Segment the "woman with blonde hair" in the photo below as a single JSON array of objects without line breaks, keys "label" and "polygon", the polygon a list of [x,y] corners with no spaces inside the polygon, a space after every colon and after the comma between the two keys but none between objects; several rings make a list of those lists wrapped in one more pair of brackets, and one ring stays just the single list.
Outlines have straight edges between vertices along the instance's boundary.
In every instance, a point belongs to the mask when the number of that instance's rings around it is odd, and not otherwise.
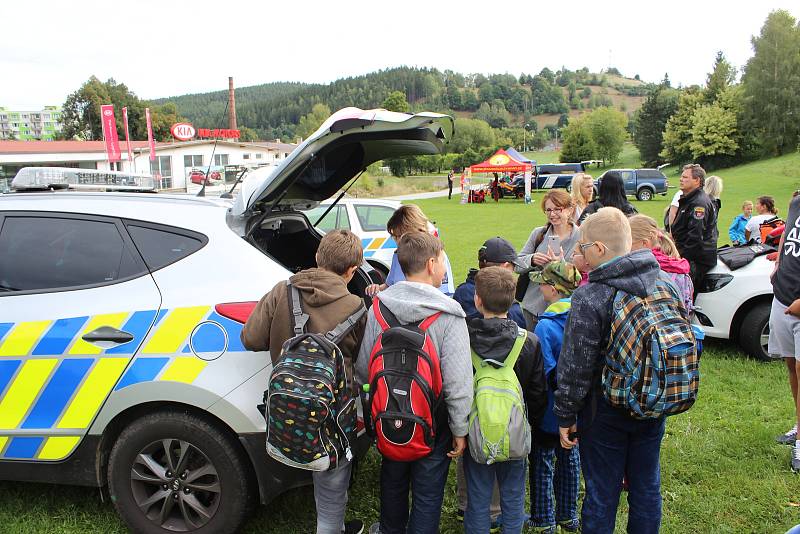
[{"label": "woman with blonde hair", "polygon": [[534,229],[519,254],[515,271],[520,274],[517,289],[517,298],[521,304],[529,331],[533,331],[539,316],[546,309],[546,303],[537,283],[530,283],[529,272],[541,270],[548,263],[561,259],[570,262],[580,232],[574,219],[574,202],[569,193],[562,189],[551,189],[542,199],[541,208],[546,217],[547,223]]},{"label": "woman with blonde hair", "polygon": [[650,249],[664,272],[672,279],[682,296],[684,304],[688,313],[693,312],[693,299],[694,287],[690,275],[690,263],[681,257],[673,240],[667,233],[658,228],[656,221],[647,215],[637,214],[629,219],[632,239],[631,250]]},{"label": "woman with blonde hair", "polygon": [[721,200],[720,200],[723,189],[723,181],[719,176],[714,175],[706,177],[703,189],[716,206],[718,213],[721,208]]},{"label": "woman with blonde hair", "polygon": [[573,216],[576,221],[579,219],[581,214],[588,204],[591,203],[594,193],[594,181],[591,175],[584,173],[578,173],[573,176],[571,183],[571,189],[570,193],[575,206],[575,211]]}]

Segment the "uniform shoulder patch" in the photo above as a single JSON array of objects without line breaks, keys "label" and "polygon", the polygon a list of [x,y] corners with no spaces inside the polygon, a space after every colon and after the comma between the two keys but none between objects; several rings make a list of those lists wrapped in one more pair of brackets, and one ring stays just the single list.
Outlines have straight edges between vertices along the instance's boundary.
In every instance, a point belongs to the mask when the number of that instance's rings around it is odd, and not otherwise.
[{"label": "uniform shoulder patch", "polygon": [[705,207],[695,207],[693,213],[694,218],[697,219],[703,219],[705,216]]}]

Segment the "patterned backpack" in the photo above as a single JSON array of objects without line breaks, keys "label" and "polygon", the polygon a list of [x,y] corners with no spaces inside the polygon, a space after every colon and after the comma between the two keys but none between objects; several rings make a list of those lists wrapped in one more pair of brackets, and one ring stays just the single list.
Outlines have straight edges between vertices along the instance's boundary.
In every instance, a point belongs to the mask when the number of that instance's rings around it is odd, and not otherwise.
[{"label": "patterned backpack", "polygon": [[602,377],[603,393],[611,405],[624,410],[636,419],[655,419],[684,412],[693,405],[697,397],[700,376],[698,347],[687,315],[674,286],[663,274],[658,276],[654,289],[643,299],[619,290],[615,295],[612,308],[611,330]]},{"label": "patterned backpack", "polygon": [[357,323],[366,311],[363,306],[327,334],[305,333],[305,327],[309,316],[303,312],[300,294],[296,287],[287,282],[294,335],[283,344],[279,360],[273,367],[264,397],[266,408],[268,454],[277,461],[290,466],[313,471],[324,471],[336,468],[343,458],[352,460],[351,440],[354,436],[357,418],[355,398],[349,387],[342,353],[337,344]]},{"label": "patterned backpack", "polygon": [[367,428],[370,435],[375,436],[378,450],[384,457],[397,461],[412,461],[425,457],[433,450],[440,413],[442,389],[441,370],[437,351],[427,331],[442,312],[437,312],[417,324],[401,324],[384,304],[376,296],[372,309],[382,331],[376,340],[371,353],[368,370],[369,395],[365,408]]},{"label": "patterned backpack", "polygon": [[474,382],[474,397],[469,419],[469,451],[473,459],[478,463],[485,464],[527,458],[531,448],[531,432],[521,386],[514,370],[515,366],[527,337],[527,330],[518,328],[518,333],[511,351],[503,363],[483,359],[472,351],[472,362],[475,369]]}]

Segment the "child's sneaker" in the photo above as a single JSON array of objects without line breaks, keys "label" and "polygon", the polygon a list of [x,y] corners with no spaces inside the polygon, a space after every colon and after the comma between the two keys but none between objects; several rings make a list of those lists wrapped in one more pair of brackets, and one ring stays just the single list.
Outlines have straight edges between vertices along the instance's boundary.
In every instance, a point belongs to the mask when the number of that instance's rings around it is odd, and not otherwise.
[{"label": "child's sneaker", "polygon": [[791,467],[792,471],[796,473],[800,472],[800,447],[795,444],[792,455],[791,462]]},{"label": "child's sneaker", "polygon": [[541,526],[536,526],[530,519],[525,523],[526,531],[535,534],[558,534],[558,529],[557,525]]},{"label": "child's sneaker", "polygon": [[783,434],[775,438],[779,444],[790,445],[794,445],[794,443],[797,438],[797,425],[795,424],[790,430]]},{"label": "child's sneaker", "polygon": [[580,520],[576,518],[568,521],[563,521],[559,523],[560,528],[562,533],[565,532],[573,533],[574,532],[580,532]]}]

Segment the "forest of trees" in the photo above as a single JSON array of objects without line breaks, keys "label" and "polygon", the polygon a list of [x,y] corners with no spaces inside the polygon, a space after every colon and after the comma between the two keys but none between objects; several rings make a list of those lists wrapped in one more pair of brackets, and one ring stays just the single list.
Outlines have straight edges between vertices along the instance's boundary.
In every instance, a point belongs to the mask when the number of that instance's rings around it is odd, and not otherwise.
[{"label": "forest of trees", "polygon": [[[631,136],[645,165],[697,162],[711,168],[796,150],[800,141],[800,54],[800,24],[785,10],[771,12],[758,35],[752,38],[753,55],[739,71],[719,51],[704,86],[673,87],[667,74],[659,84],[643,84],[637,75],[627,80],[613,66],[598,74],[583,68],[577,70],[544,68],[537,74],[462,74],[448,70],[402,67],[337,80],[329,84],[273,83],[237,89],[237,117],[243,140],[276,139],[292,142],[310,136],[334,110],[350,106],[412,112],[426,110],[452,114],[456,117],[456,132],[448,147],[449,155],[405,158],[391,164],[394,172],[401,175],[475,163],[503,145],[537,150],[555,138],[563,139],[562,161],[601,159],[612,163],[618,158],[625,140]],[[226,123],[227,90],[147,101],[140,100],[125,84],[91,78],[68,97],[63,107],[63,138],[98,139],[101,135],[99,105],[105,103],[128,107],[131,120],[131,134],[134,139],[145,139],[143,113],[146,105],[152,109],[156,139],[168,141],[170,124],[187,119],[202,126]],[[645,97],[640,109],[627,109],[620,96]],[[558,121],[540,128],[535,117],[547,114]],[[620,103],[615,107],[609,87]]]}]

